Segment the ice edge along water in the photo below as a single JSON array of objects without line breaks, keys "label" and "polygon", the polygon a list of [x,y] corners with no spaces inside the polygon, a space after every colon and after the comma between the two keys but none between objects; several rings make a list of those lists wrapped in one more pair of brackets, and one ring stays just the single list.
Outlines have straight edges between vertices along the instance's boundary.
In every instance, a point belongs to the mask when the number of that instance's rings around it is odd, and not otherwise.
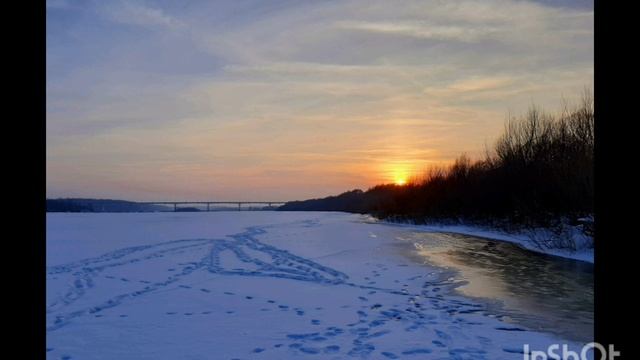
[{"label": "ice edge along water", "polygon": [[[469,225],[454,225],[437,223],[425,225],[414,224],[380,220],[370,216],[366,216],[368,222],[375,223],[379,223],[394,226],[400,226],[405,228],[428,232],[453,233],[472,236],[499,241],[504,241],[516,244],[528,250],[544,254],[556,256],[585,262],[594,263],[594,252],[593,248],[587,248],[583,247],[575,251],[549,248],[543,248],[536,246],[533,240],[535,238],[541,239],[552,236],[551,232],[546,229],[537,229],[525,231],[509,233],[493,228]],[[574,229],[572,235],[575,242],[579,245],[585,244],[588,241],[585,235],[579,233],[578,229]]]}]

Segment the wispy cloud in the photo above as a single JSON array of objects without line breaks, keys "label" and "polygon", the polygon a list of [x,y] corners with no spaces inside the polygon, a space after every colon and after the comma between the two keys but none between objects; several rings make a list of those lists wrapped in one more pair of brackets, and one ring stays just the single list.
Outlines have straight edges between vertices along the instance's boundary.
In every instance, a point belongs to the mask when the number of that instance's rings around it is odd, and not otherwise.
[{"label": "wispy cloud", "polygon": [[466,42],[472,42],[491,35],[497,29],[488,28],[476,29],[457,26],[444,26],[412,21],[412,22],[344,22],[338,24],[338,27],[345,29],[366,31],[376,33],[406,36],[427,39],[452,40]]},{"label": "wispy cloud", "polygon": [[100,8],[109,19],[119,23],[149,27],[154,27],[158,26],[173,29],[184,26],[183,22],[166,13],[162,9],[146,5],[144,3],[130,0],[119,1],[103,3]]},{"label": "wispy cloud", "polygon": [[411,163],[415,169],[450,160],[460,152],[477,153],[501,131],[506,111],[523,112],[534,102],[551,109],[560,104],[560,96],[570,97],[593,82],[593,10],[582,7],[557,7],[535,2],[503,0],[471,1],[350,1],[332,2],[201,2],[187,3],[126,1],[85,3],[82,9],[58,18],[52,10],[49,21],[52,25],[48,47],[47,124],[48,187],[51,194],[68,194],[70,182],[90,196],[96,187],[112,196],[151,198],[170,190],[178,196],[243,198],[248,187],[259,193],[277,192],[278,184],[286,183],[287,198],[318,196],[385,181],[390,164]]}]

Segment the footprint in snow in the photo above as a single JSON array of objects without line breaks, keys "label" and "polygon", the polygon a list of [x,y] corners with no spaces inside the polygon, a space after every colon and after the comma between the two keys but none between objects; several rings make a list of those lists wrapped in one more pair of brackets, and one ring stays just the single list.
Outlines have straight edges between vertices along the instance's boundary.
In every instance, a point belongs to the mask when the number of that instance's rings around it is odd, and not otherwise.
[{"label": "footprint in snow", "polygon": [[323,351],[328,354],[335,353],[339,352],[340,348],[340,346],[336,345],[329,345],[331,346],[326,346]]},{"label": "footprint in snow", "polygon": [[398,356],[393,353],[389,352],[381,352],[382,355],[389,359],[398,359]]},{"label": "footprint in snow", "polygon": [[434,330],[439,338],[443,340],[451,340],[451,336],[444,332],[439,330]]},{"label": "footprint in snow", "polygon": [[403,355],[409,355],[424,354],[428,354],[432,352],[433,351],[427,348],[419,348],[417,349],[413,349],[407,350],[402,352]]},{"label": "footprint in snow", "polygon": [[514,327],[497,327],[494,329],[498,330],[505,331],[526,331],[525,329]]},{"label": "footprint in snow", "polygon": [[420,325],[418,324],[414,324],[404,329],[406,333],[407,332],[412,332],[420,328]]},{"label": "footprint in snow", "polygon": [[303,353],[312,354],[317,354],[321,351],[319,349],[311,347],[301,347],[297,349]]},{"label": "footprint in snow", "polygon": [[349,351],[348,355],[352,357],[368,357],[370,353],[374,351],[375,350],[375,346],[371,344],[367,343],[363,344],[359,344],[354,347]]}]

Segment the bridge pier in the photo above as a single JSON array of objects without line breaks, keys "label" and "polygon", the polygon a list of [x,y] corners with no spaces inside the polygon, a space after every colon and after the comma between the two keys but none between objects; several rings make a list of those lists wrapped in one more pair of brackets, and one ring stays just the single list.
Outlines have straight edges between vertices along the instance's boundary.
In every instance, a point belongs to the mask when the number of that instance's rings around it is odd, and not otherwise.
[{"label": "bridge pier", "polygon": [[172,204],[174,205],[174,212],[177,212],[177,203]]},{"label": "bridge pier", "polygon": [[238,206],[238,211],[241,211],[241,204],[239,201]]},{"label": "bridge pier", "polygon": [[210,203],[207,203],[207,212],[211,211],[210,210]]}]

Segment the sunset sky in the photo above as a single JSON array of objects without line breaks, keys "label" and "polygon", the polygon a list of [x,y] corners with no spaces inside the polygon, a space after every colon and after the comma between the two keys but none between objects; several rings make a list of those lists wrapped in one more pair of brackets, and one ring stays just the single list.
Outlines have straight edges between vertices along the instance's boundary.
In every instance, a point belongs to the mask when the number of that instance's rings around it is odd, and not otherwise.
[{"label": "sunset sky", "polygon": [[134,200],[291,200],[325,196],[417,175],[431,165],[448,163],[464,151],[472,157],[481,155],[502,131],[507,114],[522,114],[534,103],[553,112],[560,107],[562,98],[572,101],[593,84],[593,3],[589,1],[301,1],[260,0],[196,1],[47,1],[47,196],[107,198]]}]

